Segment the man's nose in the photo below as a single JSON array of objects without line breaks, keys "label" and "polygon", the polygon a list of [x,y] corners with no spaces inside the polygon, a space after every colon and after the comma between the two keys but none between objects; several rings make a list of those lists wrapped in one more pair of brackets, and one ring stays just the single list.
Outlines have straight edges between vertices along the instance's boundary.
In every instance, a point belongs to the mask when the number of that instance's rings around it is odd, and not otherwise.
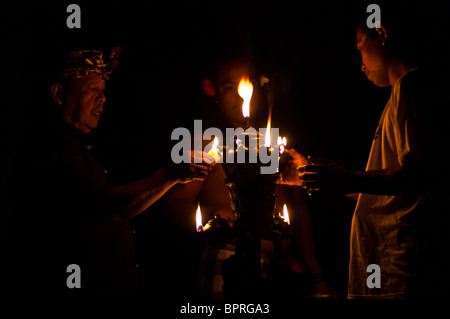
[{"label": "man's nose", "polygon": [[361,69],[364,73],[366,71],[366,67],[364,63],[362,63],[361,68]]},{"label": "man's nose", "polygon": [[100,90],[98,95],[97,98],[97,103],[99,103],[104,104],[106,100],[106,97],[103,91],[101,90]]}]

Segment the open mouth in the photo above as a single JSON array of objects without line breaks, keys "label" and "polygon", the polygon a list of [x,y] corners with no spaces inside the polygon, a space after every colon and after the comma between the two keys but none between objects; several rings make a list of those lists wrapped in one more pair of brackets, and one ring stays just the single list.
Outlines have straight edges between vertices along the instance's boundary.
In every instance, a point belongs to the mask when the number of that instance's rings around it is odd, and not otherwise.
[{"label": "open mouth", "polygon": [[98,110],[94,112],[93,115],[95,118],[100,119],[101,117],[101,115],[103,111],[102,110]]}]

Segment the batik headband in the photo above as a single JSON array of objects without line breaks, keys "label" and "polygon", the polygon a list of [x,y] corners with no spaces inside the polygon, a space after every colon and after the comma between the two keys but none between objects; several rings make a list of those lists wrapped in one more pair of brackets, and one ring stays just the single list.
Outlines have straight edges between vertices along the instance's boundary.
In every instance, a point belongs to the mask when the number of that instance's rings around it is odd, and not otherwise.
[{"label": "batik headband", "polygon": [[85,76],[94,75],[98,75],[107,80],[109,80],[113,68],[117,62],[118,55],[121,53],[114,49],[111,53],[110,57],[111,63],[106,63],[103,59],[103,55],[101,51],[95,50],[82,50],[69,53],[68,57],[64,66],[62,73],[63,78],[80,78]]}]

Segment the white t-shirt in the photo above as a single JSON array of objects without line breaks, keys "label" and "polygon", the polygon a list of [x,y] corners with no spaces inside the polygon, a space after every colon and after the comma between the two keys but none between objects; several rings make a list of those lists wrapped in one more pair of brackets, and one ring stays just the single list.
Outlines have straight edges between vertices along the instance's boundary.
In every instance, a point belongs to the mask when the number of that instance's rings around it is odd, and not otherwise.
[{"label": "white t-shirt", "polygon": [[[435,251],[437,247],[434,243],[434,227],[448,227],[436,223],[444,213],[436,211],[437,204],[434,199],[441,196],[432,196],[433,189],[426,186],[422,190],[398,195],[384,195],[360,194],[356,206],[352,222],[350,245],[351,252],[349,270],[348,298],[385,298],[410,297],[412,289],[424,286],[423,281],[432,288],[436,285],[437,278],[426,272],[440,271],[435,267],[444,267],[441,256]],[[412,70],[401,77],[392,88],[391,95],[383,112],[376,131],[367,165],[366,171],[377,170],[402,166],[407,162],[423,163],[429,152],[434,148],[445,129],[433,127],[439,107],[427,103],[426,92],[430,92],[431,86],[422,83],[420,70]],[[367,278],[375,272],[366,268],[371,264],[379,265],[380,272],[380,288],[367,286]],[[430,262],[426,261],[430,253],[434,256]],[[437,234],[446,233],[445,229],[440,229]],[[439,136],[434,139],[433,134]]]}]

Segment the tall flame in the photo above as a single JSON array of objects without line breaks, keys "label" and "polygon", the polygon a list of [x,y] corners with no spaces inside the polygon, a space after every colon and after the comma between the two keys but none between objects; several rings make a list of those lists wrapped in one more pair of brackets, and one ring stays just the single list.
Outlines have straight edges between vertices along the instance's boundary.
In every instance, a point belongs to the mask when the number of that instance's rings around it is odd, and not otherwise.
[{"label": "tall flame", "polygon": [[271,113],[269,113],[269,115],[267,125],[265,136],[265,145],[266,147],[270,147],[271,145],[271,133],[270,135],[271,129]]},{"label": "tall flame", "polygon": [[290,224],[289,214],[287,208],[286,204],[284,204],[283,209],[283,217],[286,223]]},{"label": "tall flame", "polygon": [[252,96],[253,90],[253,86],[248,77],[242,77],[238,87],[238,92],[241,97],[243,100],[242,111],[244,118],[246,118],[250,117],[250,101]]},{"label": "tall flame", "polygon": [[196,213],[196,228],[197,232],[201,232],[203,228],[202,222],[202,218],[200,206],[198,203],[198,207]]}]

